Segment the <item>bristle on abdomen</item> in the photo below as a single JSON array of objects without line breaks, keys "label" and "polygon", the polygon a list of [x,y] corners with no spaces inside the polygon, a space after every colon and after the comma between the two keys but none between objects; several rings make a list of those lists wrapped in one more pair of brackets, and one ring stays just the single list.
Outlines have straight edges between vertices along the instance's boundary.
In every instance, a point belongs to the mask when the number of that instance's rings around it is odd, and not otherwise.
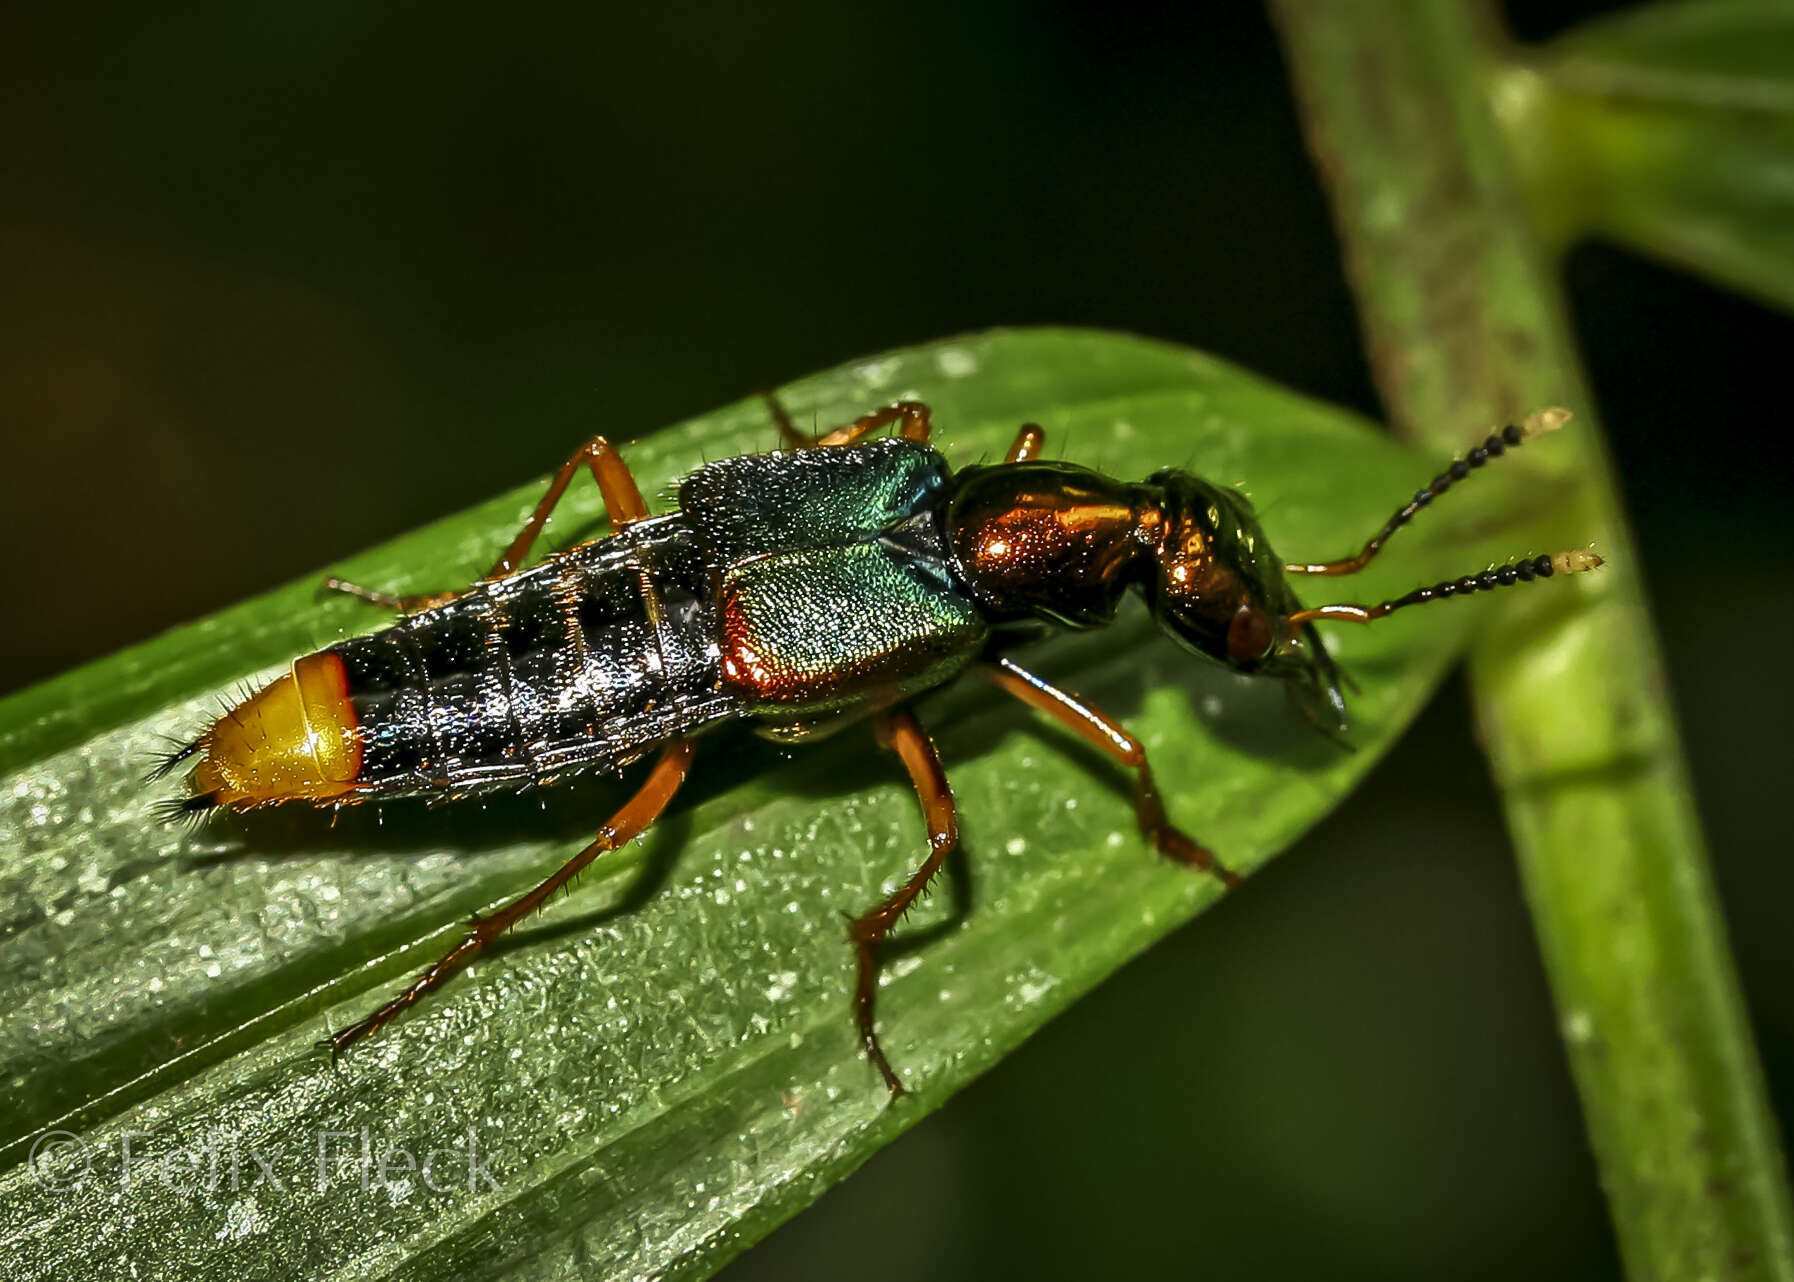
[{"label": "bristle on abdomen", "polygon": [[158,822],[169,824],[188,822],[197,822],[218,805],[210,795],[196,795],[187,797],[173,798],[157,802],[151,807],[151,813]]},{"label": "bristle on abdomen", "polygon": [[199,742],[197,739],[164,753],[154,754],[155,765],[144,777],[143,782],[148,783],[156,782],[171,773],[178,764],[194,755],[199,749]]},{"label": "bristle on abdomen", "polygon": [[327,651],[296,659],[291,670],[230,708],[190,747],[179,750],[164,768],[196,753],[201,757],[189,779],[195,795],[177,815],[217,805],[244,808],[285,801],[315,802],[335,799],[355,790],[362,754],[362,741],[348,694],[342,659]]}]

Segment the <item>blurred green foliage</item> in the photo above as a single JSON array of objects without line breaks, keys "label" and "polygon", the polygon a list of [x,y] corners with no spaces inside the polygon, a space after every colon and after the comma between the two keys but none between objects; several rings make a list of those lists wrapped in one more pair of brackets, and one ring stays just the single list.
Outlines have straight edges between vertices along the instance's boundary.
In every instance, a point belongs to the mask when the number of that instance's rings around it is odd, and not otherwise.
[{"label": "blurred green foliage", "polygon": [[1696,4],[1656,3],[1616,13],[1557,39],[1532,58],[1517,59],[1500,72],[1493,93],[1535,212],[1548,236],[1560,246],[1594,233],[1709,276],[1720,283],[1786,309],[1794,308],[1794,189],[1787,172],[1794,150],[1794,10],[1778,0],[1711,0]]}]

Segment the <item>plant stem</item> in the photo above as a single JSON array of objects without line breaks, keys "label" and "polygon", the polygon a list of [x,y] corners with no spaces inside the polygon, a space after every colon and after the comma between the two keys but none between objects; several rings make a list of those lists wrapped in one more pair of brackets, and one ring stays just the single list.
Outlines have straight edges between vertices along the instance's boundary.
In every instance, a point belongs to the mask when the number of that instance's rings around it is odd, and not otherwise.
[{"label": "plant stem", "polygon": [[1398,432],[1448,452],[1542,404],[1569,404],[1579,421],[1527,460],[1575,483],[1547,528],[1566,546],[1596,537],[1608,568],[1552,592],[1494,603],[1472,659],[1477,716],[1503,800],[1569,1056],[1627,1271],[1635,1279],[1794,1278],[1788,1194],[1775,1131],[1730,958],[1628,529],[1577,362],[1551,260],[1536,239],[1489,102],[1501,42],[1481,5],[1407,0],[1367,6],[1335,0],[1277,0],[1275,8],[1316,159],[1329,188],[1379,386]]}]

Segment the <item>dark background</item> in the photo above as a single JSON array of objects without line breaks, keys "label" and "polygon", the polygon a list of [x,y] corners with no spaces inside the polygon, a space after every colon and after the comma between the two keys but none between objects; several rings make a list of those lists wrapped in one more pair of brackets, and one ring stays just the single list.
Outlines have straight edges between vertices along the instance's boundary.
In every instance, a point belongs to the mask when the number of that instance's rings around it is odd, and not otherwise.
[{"label": "dark background", "polygon": [[[545,471],[596,429],[624,438],[859,354],[990,324],[1041,322],[1110,326],[1188,342],[1355,409],[1377,412],[1323,199],[1304,155],[1273,33],[1253,5],[794,5],[621,14],[544,5],[312,3],[303,5],[71,6],[0,16],[0,419],[7,481],[0,525],[1,690],[26,684],[293,577]],[[1127,1277],[1163,1271],[1402,1278],[1612,1275],[1618,1266],[1499,817],[1455,682],[1347,806],[1251,885],[1125,971],[737,1266],[735,1276]],[[1784,923],[1794,891],[1785,804],[1791,543],[1780,464],[1790,320],[1609,248],[1580,248],[1567,267],[1573,309],[1638,531],[1734,942],[1781,1117],[1794,1099],[1794,949]],[[1601,4],[1513,4],[1520,37],[1543,39]]]}]

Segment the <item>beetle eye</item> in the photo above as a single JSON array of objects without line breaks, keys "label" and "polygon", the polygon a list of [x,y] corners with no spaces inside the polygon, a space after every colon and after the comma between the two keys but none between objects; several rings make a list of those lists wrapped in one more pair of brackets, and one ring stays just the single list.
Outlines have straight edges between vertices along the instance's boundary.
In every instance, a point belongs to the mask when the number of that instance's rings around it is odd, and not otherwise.
[{"label": "beetle eye", "polygon": [[1241,664],[1254,662],[1263,658],[1272,647],[1273,633],[1266,612],[1252,605],[1243,605],[1235,614],[1229,626],[1227,641],[1228,655],[1233,662]]}]

